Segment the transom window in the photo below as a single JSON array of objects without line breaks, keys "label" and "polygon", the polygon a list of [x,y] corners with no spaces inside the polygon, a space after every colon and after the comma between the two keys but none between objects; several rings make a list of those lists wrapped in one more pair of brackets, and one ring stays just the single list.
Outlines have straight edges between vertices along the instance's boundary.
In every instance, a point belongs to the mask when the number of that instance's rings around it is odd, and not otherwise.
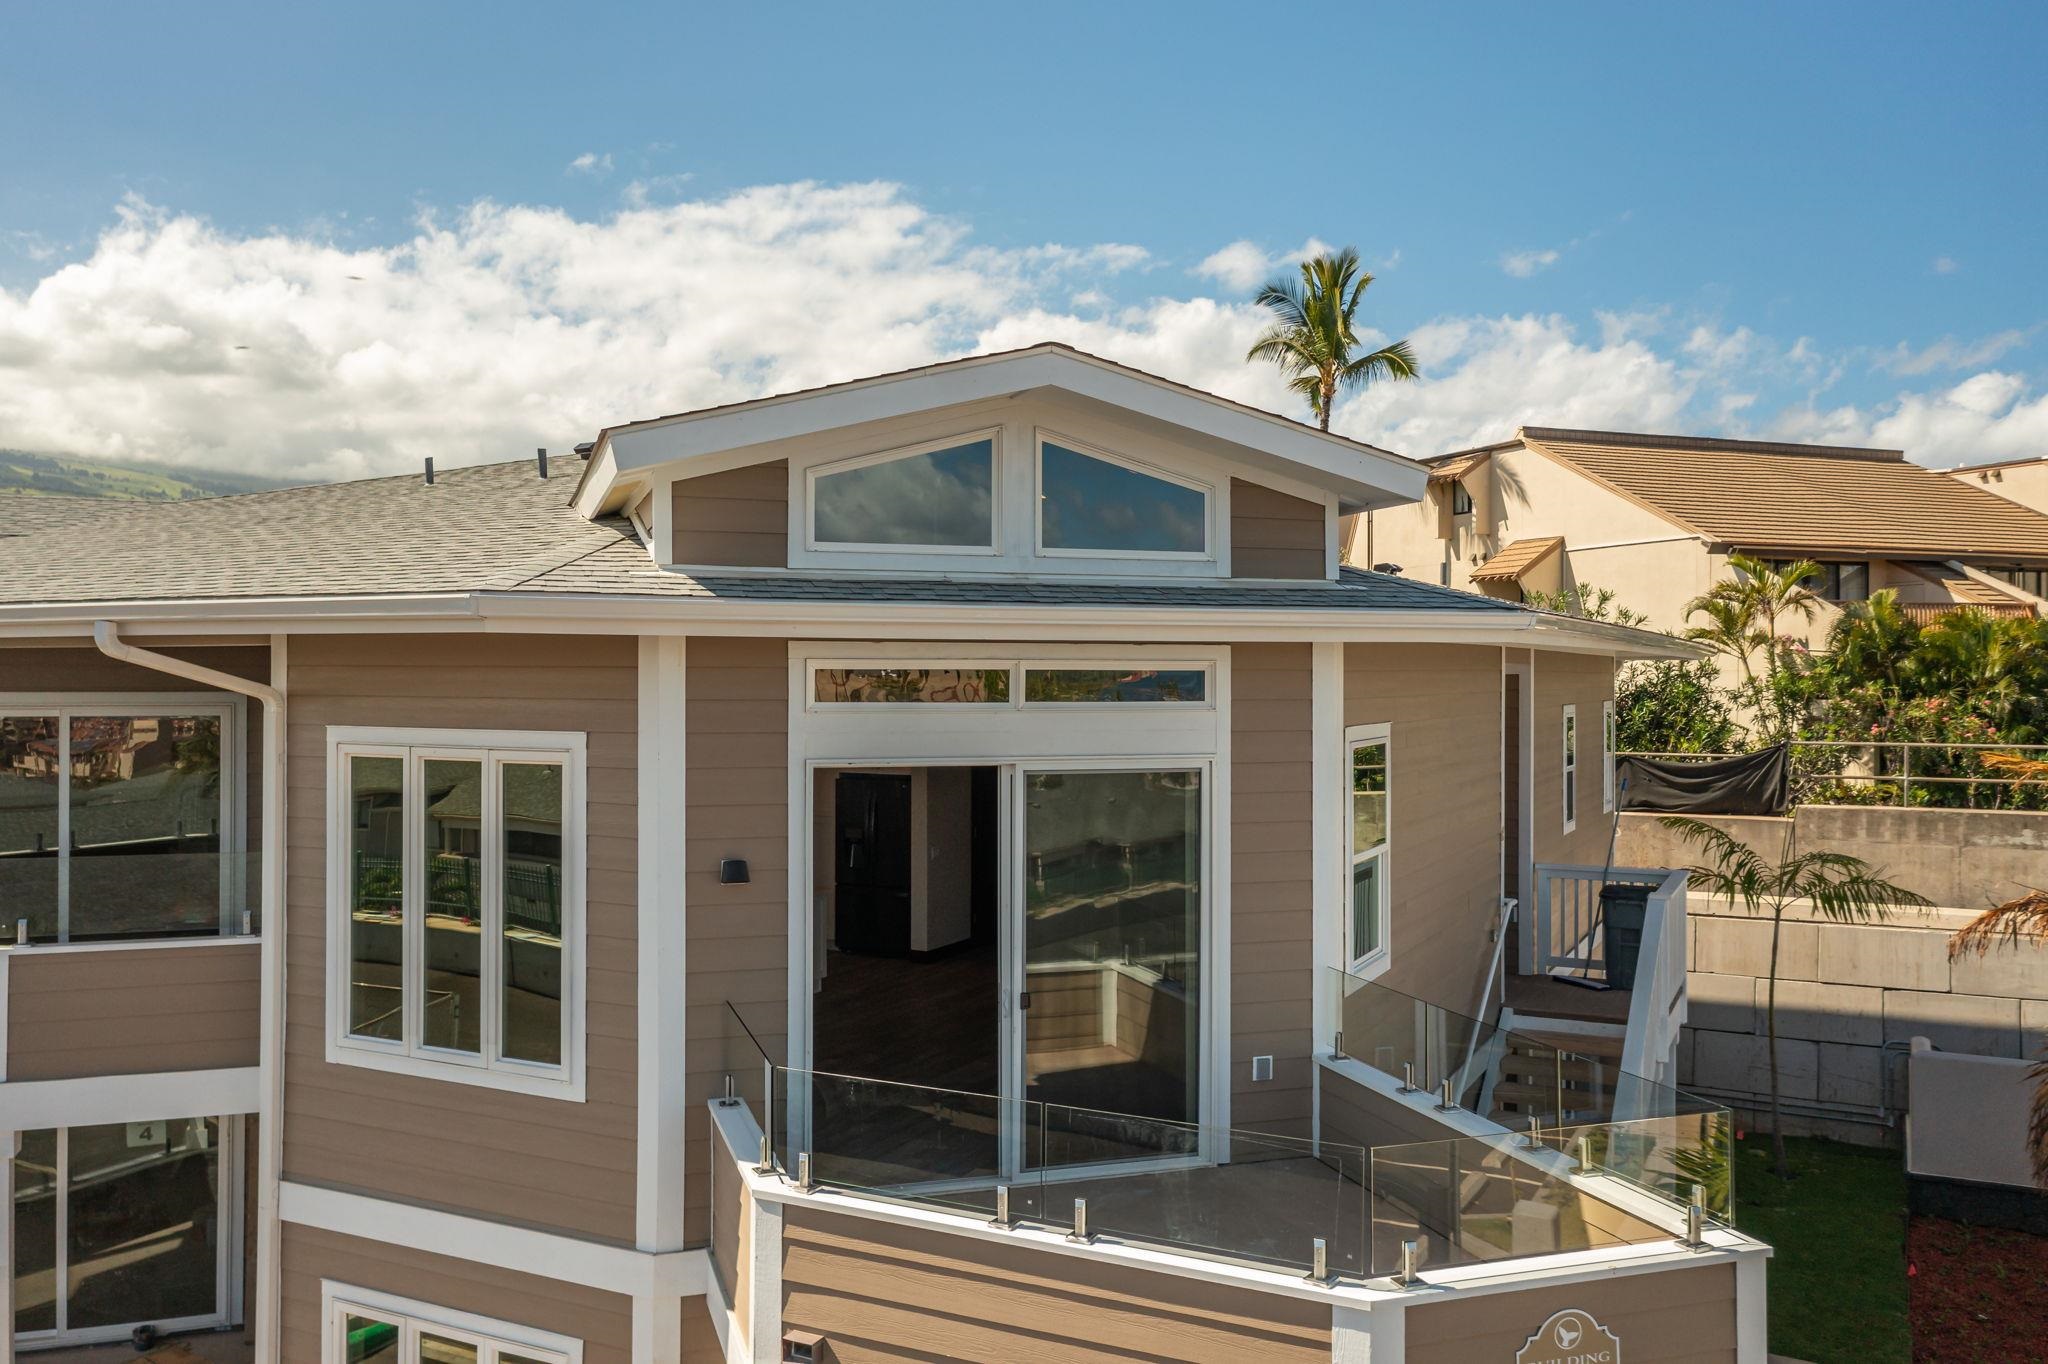
[{"label": "transom window", "polygon": [[1058,439],[1042,437],[1039,443],[1039,546],[1045,554],[1149,555],[1197,558],[1209,556],[1209,493],[1204,486],[1097,451],[1085,451]]},{"label": "transom window", "polygon": [[1212,706],[1211,668],[1196,665],[1162,666],[1127,665],[1053,666],[1030,663],[950,664],[935,661],[932,666],[860,665],[814,665],[811,669],[811,699],[814,706],[851,706],[914,704],[960,706],[1073,706],[1106,705]]},{"label": "transom window", "polygon": [[1360,970],[1384,958],[1387,952],[1389,907],[1388,858],[1390,824],[1389,732],[1385,724],[1346,729],[1350,882],[1346,919],[1346,958],[1352,970]]},{"label": "transom window", "polygon": [[332,803],[331,1058],[549,1094],[579,1082],[583,746],[582,735],[332,731]]},{"label": "transom window", "polygon": [[470,1314],[443,1310],[361,1290],[329,1288],[321,1364],[581,1364],[581,1342]]},{"label": "transom window", "polygon": [[31,942],[73,942],[239,932],[241,872],[239,704],[167,696],[128,704],[38,704],[33,698],[0,698],[0,940],[12,940],[23,921]]},{"label": "transom window", "polygon": [[846,461],[813,470],[810,476],[811,540],[814,548],[847,549],[874,548],[990,553],[995,551],[994,494],[996,438],[991,434]]}]

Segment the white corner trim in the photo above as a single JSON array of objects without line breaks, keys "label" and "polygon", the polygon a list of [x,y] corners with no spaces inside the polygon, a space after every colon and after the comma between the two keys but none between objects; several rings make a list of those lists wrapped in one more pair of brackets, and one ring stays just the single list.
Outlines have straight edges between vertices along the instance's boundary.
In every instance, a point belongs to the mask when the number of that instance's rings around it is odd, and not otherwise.
[{"label": "white corner trim", "polygon": [[1406,1304],[1402,1302],[1384,1302],[1367,1311],[1340,1301],[1333,1305],[1331,1356],[1332,1364],[1401,1364],[1405,1359]]},{"label": "white corner trim", "polygon": [[395,1245],[483,1265],[627,1295],[688,1297],[702,1295],[709,1268],[703,1249],[649,1254],[623,1245],[595,1241],[412,1204],[287,1180],[281,1186],[279,1206],[282,1221],[379,1243]]},{"label": "white corner trim", "polygon": [[685,1041],[687,1036],[685,707],[686,639],[641,637],[638,668],[638,889],[637,934],[638,1055],[635,1244],[642,1251],[657,1252],[682,1248],[687,1114]]},{"label": "white corner trim", "polygon": [[1313,953],[1311,1040],[1332,1037],[1340,1017],[1341,1000],[1337,998],[1332,971],[1343,967],[1343,872],[1347,842],[1347,812],[1344,806],[1344,644],[1320,641],[1311,646],[1312,937]]},{"label": "white corner trim", "polygon": [[255,1113],[261,1109],[262,1068],[253,1067],[9,1082],[0,1091],[0,1109],[5,1109],[7,1130],[106,1125],[140,1120],[233,1116]]}]

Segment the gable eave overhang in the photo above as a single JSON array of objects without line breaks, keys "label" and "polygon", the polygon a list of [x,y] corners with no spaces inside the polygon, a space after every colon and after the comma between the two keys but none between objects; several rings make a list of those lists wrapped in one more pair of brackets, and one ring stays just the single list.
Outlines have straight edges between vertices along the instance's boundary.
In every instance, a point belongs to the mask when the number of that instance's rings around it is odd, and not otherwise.
[{"label": "gable eave overhang", "polygon": [[858,639],[1051,640],[1098,637],[1120,641],[1331,641],[1470,644],[1607,655],[1623,661],[1704,658],[1703,649],[1672,636],[1533,610],[1342,608],[1165,608],[1155,605],[1087,605],[774,602],[640,597],[624,595],[484,591],[404,595],[89,602],[0,607],[0,639],[56,639],[89,636],[96,621],[117,621],[124,635],[194,637],[406,631],[669,635],[705,634]]},{"label": "gable eave overhang", "polygon": [[1040,390],[1062,391],[1236,447],[1257,462],[1335,494],[1343,514],[1419,500],[1425,493],[1427,470],[1403,456],[1053,343],[1020,350],[945,362],[922,368],[610,428],[601,433],[575,502],[587,517],[613,508],[616,487],[636,473],[847,427]]}]

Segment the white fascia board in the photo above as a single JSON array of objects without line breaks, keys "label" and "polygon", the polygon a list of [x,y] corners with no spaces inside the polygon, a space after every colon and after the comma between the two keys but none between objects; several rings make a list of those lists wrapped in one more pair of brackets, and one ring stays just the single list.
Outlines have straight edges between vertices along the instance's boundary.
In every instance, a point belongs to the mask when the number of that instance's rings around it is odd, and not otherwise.
[{"label": "white fascia board", "polygon": [[1059,389],[1257,452],[1309,471],[1308,481],[1338,493],[1346,511],[1420,500],[1426,487],[1427,470],[1404,457],[1064,350],[1044,349],[955,362],[927,369],[612,430],[602,440],[577,508],[602,506],[617,478],[647,467],[817,434],[826,431],[1046,388]]},{"label": "white fascia board", "polygon": [[1622,660],[1704,657],[1697,645],[1651,633],[1530,613],[1306,608],[1167,609],[1151,606],[1040,606],[996,604],[772,603],[695,598],[655,599],[605,595],[484,593],[409,597],[130,603],[0,610],[0,638],[64,638],[89,635],[94,620],[115,619],[130,637],[372,632],[421,628],[515,633],[793,635],[826,638],[983,639],[995,632],[1016,639],[1110,638],[1129,641],[1256,640],[1482,644],[1606,655]]}]

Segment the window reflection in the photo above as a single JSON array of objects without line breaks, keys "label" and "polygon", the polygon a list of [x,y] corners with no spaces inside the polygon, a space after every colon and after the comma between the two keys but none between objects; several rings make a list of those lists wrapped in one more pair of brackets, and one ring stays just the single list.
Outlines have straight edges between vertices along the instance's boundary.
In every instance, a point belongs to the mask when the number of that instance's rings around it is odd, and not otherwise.
[{"label": "window reflection", "polygon": [[18,919],[27,918],[32,939],[49,942],[58,933],[58,807],[61,793],[57,718],[49,716],[28,717],[0,716],[0,939],[11,940]]},{"label": "window reflection", "polygon": [[987,439],[817,475],[813,481],[813,539],[822,545],[893,545],[986,548],[993,544],[992,497],[993,442]]},{"label": "window reflection", "polygon": [[1010,698],[1010,673],[1007,668],[965,669],[858,668],[854,669],[817,669],[814,675],[815,700],[832,703],[1007,703]]},{"label": "window reflection", "polygon": [[503,927],[502,931],[503,1055],[510,1059],[557,1065],[562,1061],[562,899],[564,865],[563,812],[563,770],[561,765],[507,762],[500,769],[501,782]]},{"label": "window reflection", "polygon": [[[1189,1153],[1200,1111],[1201,781],[1199,770],[1140,772],[1086,771],[1028,774],[1025,789],[1026,987],[1030,995],[1025,1034],[1027,1097],[1047,1104],[1045,1164]],[[1117,1114],[1163,1121],[1135,1124]]]},{"label": "window reflection", "polygon": [[69,725],[70,841],[69,937],[74,941],[148,934],[218,931],[223,878],[222,841],[221,720],[216,716],[166,716],[73,716]]},{"label": "window reflection", "polygon": [[479,1358],[478,1348],[473,1344],[426,1332],[422,1332],[419,1343],[419,1364],[476,1364]]},{"label": "window reflection", "polygon": [[349,759],[351,816],[350,853],[350,1033],[360,1036],[393,1040],[402,1039],[404,835],[402,787],[403,760],[393,757],[355,756]]},{"label": "window reflection", "polygon": [[57,1326],[58,1133],[54,1130],[23,1131],[19,1151],[14,1160],[14,1329],[19,1332],[54,1330]]},{"label": "window reflection", "polygon": [[1204,554],[1207,550],[1207,495],[1202,491],[1075,451],[1048,441],[1041,445],[1041,544],[1048,550],[1091,550],[1118,553]]},{"label": "window reflection", "polygon": [[425,892],[425,994],[423,1004],[423,1045],[469,1053],[480,1051],[481,1003],[483,770],[480,761],[429,759],[423,765]]},{"label": "window reflection", "polygon": [[1200,669],[1166,671],[1145,669],[1086,670],[1027,670],[1024,699],[1036,703],[1197,703],[1205,700],[1206,674]]},{"label": "window reflection", "polygon": [[397,1364],[401,1357],[401,1332],[397,1325],[379,1319],[351,1314],[344,1320],[344,1364]]},{"label": "window reflection", "polygon": [[1349,956],[1354,963],[1378,951],[1383,941],[1386,897],[1385,868],[1388,833],[1388,784],[1387,743],[1383,740],[1354,744],[1351,749],[1351,858],[1352,876]]},{"label": "window reflection", "polygon": [[70,1129],[66,1240],[70,1330],[209,1315],[216,1311],[219,1188],[218,1124],[212,1119],[180,1119]]}]

